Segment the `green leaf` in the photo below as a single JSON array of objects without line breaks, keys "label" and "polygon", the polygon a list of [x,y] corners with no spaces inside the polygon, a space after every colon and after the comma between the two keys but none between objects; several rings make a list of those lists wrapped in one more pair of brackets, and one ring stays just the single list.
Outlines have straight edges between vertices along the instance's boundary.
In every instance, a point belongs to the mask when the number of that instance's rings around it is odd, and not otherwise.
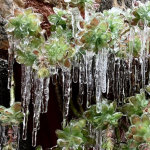
[{"label": "green leaf", "polygon": [[73,140],[75,145],[79,145],[83,142],[82,138],[73,136]]},{"label": "green leaf", "polygon": [[116,119],[120,119],[121,118],[123,114],[119,112],[117,112],[112,116]]},{"label": "green leaf", "polygon": [[64,139],[68,140],[69,137],[67,133],[63,131],[59,130],[56,130],[56,134],[59,139]]},{"label": "green leaf", "polygon": [[102,113],[104,114],[108,112],[108,106],[106,105],[102,105]]},{"label": "green leaf", "polygon": [[22,112],[21,111],[16,113],[15,114],[15,118],[18,119],[23,119],[24,116]]},{"label": "green leaf", "polygon": [[142,119],[142,124],[143,124],[148,127],[150,126],[150,122],[149,118],[147,114],[144,114],[140,117],[142,118],[141,121]]},{"label": "green leaf", "polygon": [[104,22],[102,22],[101,24],[100,22],[99,28],[104,32],[106,32],[108,28],[108,23]]},{"label": "green leaf", "polygon": [[26,9],[25,8],[24,12],[26,16],[27,16],[32,13],[33,13],[33,9],[34,8],[30,7]]},{"label": "green leaf", "polygon": [[15,26],[10,23],[7,23],[5,27],[6,27],[6,31],[9,32],[13,32],[15,28]]},{"label": "green leaf", "polygon": [[50,30],[51,32],[55,32],[56,30],[56,25],[51,25]]},{"label": "green leaf", "polygon": [[58,36],[62,35],[62,32],[63,30],[61,26],[57,26],[59,27],[56,27],[56,31]]},{"label": "green leaf", "polygon": [[142,125],[138,125],[138,133],[141,137],[142,136],[147,133],[147,128],[146,127]]},{"label": "green leaf", "polygon": [[33,14],[29,14],[28,17],[29,20],[36,20],[37,18],[37,14],[35,13],[31,13]]},{"label": "green leaf", "polygon": [[57,14],[53,14],[49,16],[48,15],[48,19],[51,24],[56,25],[56,23],[61,19]]},{"label": "green leaf", "polygon": [[74,124],[72,128],[71,131],[72,129],[72,133],[74,136],[78,136],[81,132],[81,128],[79,124],[75,124],[75,126]]},{"label": "green leaf", "polygon": [[57,145],[59,145],[61,147],[68,147],[69,145],[69,141],[66,141],[62,139],[58,139],[57,141]]},{"label": "green leaf", "polygon": [[78,123],[82,129],[86,124],[86,120],[84,119],[80,119],[78,122]]},{"label": "green leaf", "polygon": [[12,25],[16,26],[18,22],[18,18],[14,17],[10,17],[8,20]]},{"label": "green leaf", "polygon": [[129,101],[132,105],[137,106],[139,105],[139,103],[135,96],[133,96],[129,98]]},{"label": "green leaf", "polygon": [[31,31],[36,31],[38,25],[37,21],[33,20],[30,22],[30,23],[29,27]]}]

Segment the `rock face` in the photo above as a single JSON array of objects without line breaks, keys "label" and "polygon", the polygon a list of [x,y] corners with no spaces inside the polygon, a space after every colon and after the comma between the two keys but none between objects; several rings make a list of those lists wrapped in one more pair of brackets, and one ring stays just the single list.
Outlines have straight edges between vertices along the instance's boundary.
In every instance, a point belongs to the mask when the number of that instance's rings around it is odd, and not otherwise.
[{"label": "rock face", "polygon": [[9,47],[9,44],[7,39],[7,35],[5,31],[4,27],[6,23],[6,22],[0,15],[0,58],[7,59],[7,54],[8,52],[7,51]]},{"label": "rock face", "polygon": [[0,14],[1,14],[3,18],[5,18],[11,14],[12,14],[13,10],[13,0],[1,0],[0,10]]}]

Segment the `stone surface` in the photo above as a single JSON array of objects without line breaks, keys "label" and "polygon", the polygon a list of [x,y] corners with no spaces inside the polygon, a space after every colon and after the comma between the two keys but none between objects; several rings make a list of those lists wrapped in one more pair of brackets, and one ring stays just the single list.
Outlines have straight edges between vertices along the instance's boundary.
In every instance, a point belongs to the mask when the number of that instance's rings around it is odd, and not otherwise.
[{"label": "stone surface", "polygon": [[15,8],[19,8],[24,9],[25,8],[25,4],[26,0],[13,0],[13,7]]},{"label": "stone surface", "polygon": [[122,9],[129,8],[133,7],[132,6],[132,0],[102,0],[100,4],[100,9],[99,9],[102,13],[103,10],[107,10],[112,8],[114,5],[114,7],[118,7]]},{"label": "stone surface", "polygon": [[7,35],[4,27],[6,23],[6,20],[2,18],[1,14],[0,16],[0,58],[7,59],[8,53],[7,51],[9,47],[9,44],[7,39]]},{"label": "stone surface", "polygon": [[1,0],[1,1],[0,5],[1,3],[0,8],[0,14],[1,14],[3,18],[5,18],[11,14],[13,13],[13,0]]}]

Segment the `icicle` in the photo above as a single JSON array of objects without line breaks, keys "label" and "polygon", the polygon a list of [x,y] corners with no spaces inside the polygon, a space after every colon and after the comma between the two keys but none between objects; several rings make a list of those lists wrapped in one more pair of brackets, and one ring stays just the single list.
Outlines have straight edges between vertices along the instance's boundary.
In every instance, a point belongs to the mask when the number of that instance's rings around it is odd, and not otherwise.
[{"label": "icicle", "polygon": [[107,56],[108,50],[104,48],[103,50],[102,48],[102,64],[103,62],[102,67],[102,73],[101,71],[102,75],[101,81],[102,85],[101,83],[102,87],[101,85],[102,91],[104,93],[106,93],[106,78],[107,64]]},{"label": "icicle", "polygon": [[97,113],[100,113],[101,109],[101,73],[100,75],[101,71],[100,73],[101,69],[100,71],[102,63],[100,62],[102,62],[101,57],[101,53],[99,50],[98,55],[97,57],[96,55],[95,66],[95,80],[96,94],[96,109]]},{"label": "icicle", "polygon": [[31,84],[32,86],[31,81],[31,67],[27,66],[29,67],[25,67],[23,64],[22,66],[22,83],[21,87],[22,99],[22,111],[24,116],[23,127],[23,132],[22,139],[25,140],[27,139],[27,128],[28,118],[29,110],[29,106],[31,95]]},{"label": "icicle", "polygon": [[48,111],[48,107],[49,95],[49,89],[50,77],[48,77],[44,79],[44,84],[43,89],[44,97],[42,105],[42,113],[46,113]]},{"label": "icicle", "polygon": [[11,87],[11,78],[13,71],[14,57],[14,41],[13,37],[9,35],[8,37],[10,48],[9,46],[8,53],[9,53],[8,60],[8,86],[7,86],[9,90]]},{"label": "icicle", "polygon": [[83,102],[84,88],[84,83],[85,73],[84,60],[82,59],[80,60],[79,69],[79,104],[81,104],[82,106]]},{"label": "icicle", "polygon": [[[72,33],[72,37],[75,38],[75,36],[77,32],[77,17],[79,16],[80,12],[79,12],[79,9],[76,7],[76,8],[73,8],[71,9],[71,16],[72,16],[72,30],[74,31]],[[78,15],[78,16],[77,16]]]},{"label": "icicle", "polygon": [[133,53],[134,41],[135,32],[133,28],[130,29],[129,43],[129,57],[128,55],[129,63],[129,73],[131,73],[131,68],[133,56]]},{"label": "icicle", "polygon": [[86,107],[89,108],[91,104],[92,89],[93,82],[92,84],[93,81],[92,72],[92,66],[93,54],[94,56],[93,52],[87,51],[86,52],[86,73],[87,87],[87,102]]},{"label": "icicle", "polygon": [[3,144],[4,146],[7,142],[7,137],[5,133],[6,133],[6,126],[2,124],[1,129],[2,130],[1,141],[2,148],[3,148]]},{"label": "icicle", "polygon": [[64,73],[63,78],[63,100],[64,98],[63,107],[63,126],[66,126],[67,124],[67,120],[69,109],[70,97],[71,99],[70,95],[71,87],[70,88],[72,80],[71,79],[71,69],[69,68],[64,68],[63,73]]},{"label": "icicle", "polygon": [[32,146],[35,147],[36,145],[37,131],[39,128],[39,122],[41,110],[41,103],[43,99],[43,80],[42,78],[40,79],[37,78],[37,74],[36,73],[35,80],[35,87],[34,98],[35,96],[34,104],[34,108],[33,113],[34,111],[33,120],[33,124],[32,139]]}]

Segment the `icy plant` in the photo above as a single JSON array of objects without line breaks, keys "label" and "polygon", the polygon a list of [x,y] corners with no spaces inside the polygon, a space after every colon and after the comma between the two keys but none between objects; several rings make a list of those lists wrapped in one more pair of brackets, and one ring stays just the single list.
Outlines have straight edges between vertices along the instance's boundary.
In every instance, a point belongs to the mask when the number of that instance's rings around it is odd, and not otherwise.
[{"label": "icy plant", "polygon": [[127,116],[131,116],[135,114],[135,115],[139,115],[139,116],[143,114],[143,112],[147,109],[149,102],[145,97],[145,94],[143,93],[139,94],[135,94],[137,95],[130,97],[126,99],[126,103],[128,100],[128,103],[127,103],[121,108],[123,113],[129,115]]},{"label": "icy plant", "polygon": [[83,145],[88,145],[90,146],[94,145],[95,142],[94,139],[90,138],[89,135],[88,131],[86,127],[86,121],[85,119],[81,119],[78,121],[74,120],[70,121],[69,125],[67,125],[67,126],[62,129],[64,130],[58,130],[57,129],[56,134],[58,138],[57,143],[60,148],[66,147],[65,148],[65,150],[73,149],[77,149],[79,150],[83,148],[79,147]]},{"label": "icy plant", "polygon": [[[147,97],[144,93],[138,94],[142,86],[142,91],[150,93],[150,87],[145,85],[150,77],[149,71],[149,46],[150,4],[149,2],[144,5],[139,2],[134,2],[135,8],[131,9],[126,12],[116,8],[102,12],[95,12],[94,0],[65,0],[66,5],[61,8],[53,7],[54,13],[47,17],[51,26],[49,29],[51,33],[49,37],[44,30],[41,29],[42,15],[33,12],[33,8],[28,8],[24,10],[15,9],[13,16],[8,17],[8,21],[6,28],[10,42],[10,51],[9,68],[13,69],[14,57],[18,63],[22,64],[22,109],[24,113],[23,139],[26,139],[27,124],[28,108],[32,94],[32,102],[34,106],[33,138],[32,145],[36,147],[36,137],[39,124],[40,113],[47,112],[49,96],[49,91],[50,75],[52,78],[52,82],[56,85],[58,84],[57,80],[58,78],[62,88],[62,96],[57,96],[63,98],[63,129],[56,131],[58,139],[55,149],[60,150],[81,149],[95,147],[92,149],[99,149],[112,150],[149,149],[150,145],[149,140],[149,124],[150,104]],[[1,120],[3,124],[11,123],[10,124],[22,122],[22,114],[19,110],[15,113],[12,107],[8,109],[1,107]],[[72,91],[71,86],[73,80],[76,84],[79,80],[79,96],[75,102],[72,98]],[[71,103],[71,108],[78,119],[69,121],[68,115],[70,101]],[[112,103],[108,102],[105,97],[113,101]],[[83,101],[85,92],[87,101]],[[86,103],[86,108],[81,106]],[[37,149],[43,149],[40,145]],[[29,93],[32,89],[33,94]],[[95,102],[97,104],[90,105]],[[127,132],[125,140],[125,132]],[[78,104],[73,104],[78,101]],[[77,111],[75,107],[78,107]]]},{"label": "icy plant", "polygon": [[116,112],[117,106],[115,102],[114,102],[110,104],[102,104],[101,107],[101,112],[99,113],[96,112],[96,105],[92,105],[84,114],[86,119],[97,129],[101,128],[105,128],[109,125],[117,126],[118,125],[118,121],[122,116],[123,114],[120,112]]},{"label": "icy plant", "polygon": [[144,144],[148,144],[149,146],[150,142],[150,133],[149,129],[150,123],[149,115],[147,114],[143,114],[141,117],[136,115],[132,115],[130,119],[131,121],[131,125],[128,132],[126,134],[127,139],[131,139],[129,140],[130,142],[130,147],[132,148],[141,147],[142,144],[143,146],[144,147],[143,143]]},{"label": "icy plant", "polygon": [[7,32],[12,35],[16,38],[18,39],[31,36],[35,36],[37,37],[39,36],[39,32],[41,32],[41,28],[40,25],[43,19],[41,14],[33,13],[33,9],[32,8],[28,8],[23,11],[18,9],[14,9],[14,16],[10,16],[8,19],[8,24],[7,22],[6,28]]},{"label": "icy plant", "polygon": [[1,112],[0,117],[0,119],[2,123],[2,124],[6,125],[4,124],[9,125],[19,125],[22,121],[23,123],[23,115],[21,111],[21,104],[20,102],[16,102],[9,108],[5,108],[4,106],[0,106],[0,114]]},{"label": "icy plant", "polygon": [[138,23],[139,27],[142,27],[143,29],[144,24],[143,23],[146,19],[148,23],[148,27],[150,24],[149,25],[150,21],[150,15],[149,17],[150,9],[150,3],[148,2],[145,4],[144,5],[138,1],[138,5],[135,9],[132,14],[133,16],[132,23],[133,25],[137,25]]},{"label": "icy plant", "polygon": [[[75,52],[74,46],[73,48],[70,44],[67,43],[67,39],[64,39],[67,37],[63,36],[62,36],[58,39],[50,39],[49,43],[45,44],[45,48],[47,52],[48,55],[47,58],[51,65],[59,64],[58,65],[62,66],[64,65],[65,67],[65,61],[66,63],[67,59],[72,57]],[[69,63],[68,65],[70,66]]]}]

